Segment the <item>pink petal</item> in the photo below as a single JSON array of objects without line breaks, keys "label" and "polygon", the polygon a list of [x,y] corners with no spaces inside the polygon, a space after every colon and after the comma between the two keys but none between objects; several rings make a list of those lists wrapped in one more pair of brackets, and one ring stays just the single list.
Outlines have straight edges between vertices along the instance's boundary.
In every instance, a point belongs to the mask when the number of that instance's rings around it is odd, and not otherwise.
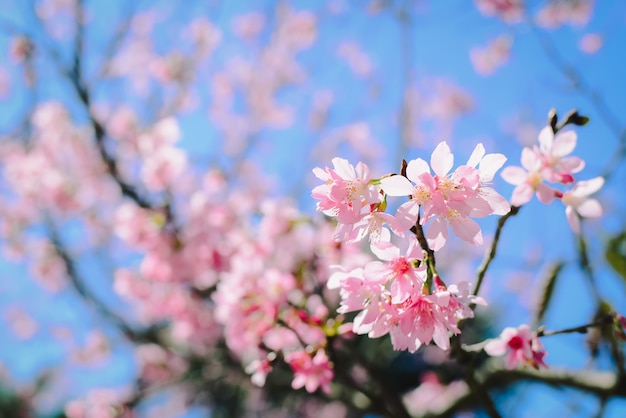
[{"label": "pink petal", "polygon": [[415,200],[410,200],[410,201],[403,203],[398,209],[395,216],[396,218],[396,222],[399,228],[407,230],[416,224],[419,212],[419,206]]},{"label": "pink petal", "polygon": [[585,166],[585,161],[575,156],[571,156],[569,157],[564,157],[559,160],[559,165],[563,171],[572,173],[576,173],[582,170]]},{"label": "pink petal", "polygon": [[545,204],[549,204],[553,201],[555,194],[554,195],[554,190],[548,186],[544,184],[539,184],[536,186],[537,196],[539,200],[540,201]]},{"label": "pink petal", "polygon": [[511,204],[515,206],[520,206],[530,201],[533,195],[534,191],[531,185],[525,184],[521,184],[515,188],[511,200]]},{"label": "pink petal", "polygon": [[445,351],[449,349],[450,345],[450,340],[448,332],[443,326],[435,326],[433,336],[433,340],[437,346],[441,349]]},{"label": "pink petal", "polygon": [[535,151],[529,148],[525,147],[522,151],[521,159],[521,163],[524,168],[528,171],[535,171],[541,167],[541,160]]},{"label": "pink petal", "polygon": [[493,189],[488,187],[482,187],[480,191],[480,196],[488,203],[492,210],[494,215],[504,215],[510,211],[510,205],[508,201],[502,196]]},{"label": "pink petal", "polygon": [[505,340],[499,339],[493,339],[485,345],[484,349],[487,354],[491,356],[500,356],[506,353],[507,348],[507,344]]},{"label": "pink petal", "polygon": [[554,141],[551,154],[557,157],[562,157],[571,153],[575,149],[577,141],[577,136],[575,131],[566,131],[564,132],[559,132]]},{"label": "pink petal", "polygon": [[576,208],[576,211],[582,216],[586,218],[593,218],[602,216],[603,212],[602,206],[600,204],[596,199],[590,199],[585,201]]},{"label": "pink petal", "polygon": [[544,154],[551,154],[551,152],[553,145],[554,138],[554,134],[550,126],[546,126],[540,131],[538,139],[540,146],[540,151]]},{"label": "pink petal", "polygon": [[450,224],[453,230],[458,237],[468,242],[472,243],[476,245],[481,245],[483,241],[481,230],[479,225],[474,221],[468,217],[458,216],[450,219]]},{"label": "pink petal", "polygon": [[520,167],[516,166],[509,166],[504,169],[501,174],[501,177],[507,182],[514,185],[519,185],[525,183],[528,177],[527,171]]},{"label": "pink petal", "polygon": [[580,234],[580,221],[577,214],[572,206],[567,206],[566,209],[566,217],[569,224],[571,228],[576,234]]},{"label": "pink petal", "polygon": [[596,192],[603,186],[604,182],[604,177],[598,177],[585,181],[581,181],[577,183],[572,191],[573,196],[582,197],[588,196]]},{"label": "pink petal", "polygon": [[437,218],[433,222],[428,228],[425,234],[429,245],[433,251],[437,251],[441,249],[445,244],[448,235],[447,226],[445,222]]},{"label": "pink petal", "polygon": [[398,248],[392,244],[388,242],[381,241],[371,245],[371,250],[376,256],[382,260],[389,261],[399,257],[400,256],[400,252]]}]

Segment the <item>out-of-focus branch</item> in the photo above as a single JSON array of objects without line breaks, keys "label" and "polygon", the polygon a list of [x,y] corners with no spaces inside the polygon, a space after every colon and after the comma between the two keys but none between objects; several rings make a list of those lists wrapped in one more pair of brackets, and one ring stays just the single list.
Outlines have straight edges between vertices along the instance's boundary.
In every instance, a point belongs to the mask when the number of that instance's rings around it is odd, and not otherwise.
[{"label": "out-of-focus branch", "polygon": [[[607,399],[617,397],[626,399],[626,380],[620,379],[618,375],[612,372],[605,372],[586,370],[582,371],[549,369],[536,370],[531,368],[520,368],[512,370],[502,368],[497,360],[491,360],[477,372],[477,382],[486,390],[504,390],[508,387],[523,382],[535,382],[558,388],[567,388],[579,390],[597,396],[601,399]],[[465,392],[459,394],[456,398],[452,399],[446,409],[435,413],[425,415],[425,417],[449,417],[473,404],[476,398],[469,387]]]},{"label": "out-of-focus branch", "polygon": [[118,26],[113,37],[104,49],[104,51],[101,56],[101,62],[97,71],[95,72],[94,79],[91,79],[88,85],[91,85],[100,78],[104,76],[107,70],[108,64],[115,54],[120,48],[120,46],[128,34],[129,31],[138,6],[141,1],[131,1],[126,3],[127,9],[125,18]]},{"label": "out-of-focus branch", "polygon": [[68,252],[56,227],[52,221],[47,220],[46,225],[50,239],[54,247],[58,257],[63,261],[67,275],[72,285],[81,297],[93,305],[98,312],[106,318],[112,320],[115,324],[124,334],[128,338],[133,341],[140,342],[159,342],[157,334],[159,327],[155,326],[141,330],[136,330],[129,326],[126,320],[112,310],[92,292],[80,277],[72,257]]},{"label": "out-of-focus branch", "polygon": [[[132,200],[138,205],[145,209],[149,209],[153,208],[152,204],[146,198],[139,194],[133,186],[125,181],[122,177],[115,159],[108,151],[105,143],[106,133],[106,129],[96,118],[91,108],[92,104],[89,90],[85,84],[82,75],[82,55],[84,39],[84,35],[82,27],[83,22],[77,22],[74,44],[75,48],[71,69],[66,66],[57,50],[52,47],[42,44],[41,47],[49,57],[61,75],[69,81],[74,91],[83,105],[90,124],[93,126],[97,149],[111,177],[120,188],[123,195]],[[76,19],[83,19],[84,14],[82,2],[76,2]]]}]

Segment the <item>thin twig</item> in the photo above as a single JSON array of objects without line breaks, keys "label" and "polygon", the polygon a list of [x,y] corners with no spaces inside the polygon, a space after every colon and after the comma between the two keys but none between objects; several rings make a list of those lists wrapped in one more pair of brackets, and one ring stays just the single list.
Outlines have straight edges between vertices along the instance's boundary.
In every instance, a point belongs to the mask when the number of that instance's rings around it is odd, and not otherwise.
[{"label": "thin twig", "polygon": [[[510,217],[517,215],[521,207],[519,206],[511,206],[510,212],[500,217],[497,226],[491,246],[488,251],[487,251],[483,260],[477,271],[477,279],[472,295],[478,295],[483,281],[489,267],[491,263],[494,259],[497,253],[497,246],[498,246],[502,230],[505,224]],[[473,309],[476,304],[472,304],[469,306]]]}]

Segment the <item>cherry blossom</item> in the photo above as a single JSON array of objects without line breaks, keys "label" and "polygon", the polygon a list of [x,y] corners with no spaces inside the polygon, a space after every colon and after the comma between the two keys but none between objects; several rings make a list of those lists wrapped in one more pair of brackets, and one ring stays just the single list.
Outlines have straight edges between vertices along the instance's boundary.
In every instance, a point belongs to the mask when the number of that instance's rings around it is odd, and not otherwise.
[{"label": "cherry blossom", "polygon": [[508,36],[500,36],[490,41],[485,47],[475,47],[470,50],[470,60],[476,72],[481,75],[486,76],[493,74],[497,68],[503,65],[509,59],[512,41]]},{"label": "cherry blossom", "polygon": [[356,223],[364,216],[363,211],[369,212],[369,205],[380,202],[380,196],[378,192],[370,183],[370,176],[368,167],[363,163],[358,163],[355,169],[347,160],[339,158],[333,158],[334,169],[327,168],[323,170],[319,168],[313,169],[314,175],[326,183],[313,189],[312,196],[320,201],[317,205],[317,209],[330,216],[336,216],[339,223]]},{"label": "cherry blossom", "polygon": [[331,391],[330,384],[333,378],[333,373],[330,362],[326,353],[322,350],[318,350],[314,357],[308,353],[301,351],[290,353],[285,356],[285,360],[291,367],[295,375],[292,384],[293,389],[305,388],[307,392],[313,393],[319,388],[328,395]]},{"label": "cherry blossom", "polygon": [[513,369],[521,362],[527,364],[537,369],[541,367],[548,367],[543,359],[547,354],[536,333],[532,332],[528,325],[521,325],[517,328],[509,327],[505,328],[497,339],[490,340],[485,346],[485,351],[492,356],[499,356],[506,355],[505,362],[507,369]]},{"label": "cherry blossom", "polygon": [[540,131],[539,136],[539,150],[542,160],[542,177],[549,182],[567,184],[574,182],[572,174],[579,172],[584,168],[585,164],[583,160],[575,156],[567,156],[576,148],[577,136],[574,131],[561,131],[555,136],[551,127],[547,126]]},{"label": "cherry blossom", "polygon": [[566,215],[569,225],[576,234],[580,233],[580,223],[579,216],[587,218],[594,218],[602,216],[603,212],[602,207],[597,199],[589,198],[590,195],[598,191],[604,185],[604,180],[601,176],[592,179],[575,183],[572,189],[558,195],[563,203],[566,207]]},{"label": "cherry blossom", "polygon": [[579,41],[578,45],[579,49],[585,53],[590,54],[594,54],[599,51],[602,47],[604,42],[603,36],[598,33],[589,33],[584,35],[583,35]]},{"label": "cherry blossom", "polygon": [[524,11],[524,4],[523,0],[475,0],[476,6],[484,15],[491,16],[496,16],[508,23],[516,23],[522,20]]},{"label": "cherry blossom", "polygon": [[520,206],[530,201],[535,192],[539,200],[545,204],[550,204],[554,198],[554,193],[553,189],[544,183],[545,179],[543,176],[543,158],[537,151],[527,147],[522,150],[521,162],[523,167],[513,166],[505,167],[501,174],[502,178],[509,183],[516,186],[511,199],[511,204],[515,206]]},{"label": "cherry blossom", "polygon": [[[431,248],[436,251],[443,247],[447,239],[449,225],[459,238],[477,245],[482,244],[482,235],[479,225],[469,217],[480,217],[495,213],[506,213],[510,209],[501,196],[492,189],[482,185],[491,181],[495,172],[500,168],[506,159],[504,156],[496,154],[485,155],[484,147],[479,143],[470,159],[471,165],[461,166],[450,174],[454,161],[454,157],[446,143],[442,142],[436,147],[431,156],[430,166],[427,162],[419,158],[409,162],[406,169],[406,177],[398,175],[382,178],[380,182],[381,187],[386,194],[392,196],[411,196],[410,200],[399,207],[396,216],[408,229],[417,222],[421,206],[424,214],[419,218],[422,226],[432,219],[432,223],[426,230],[426,237]],[[435,175],[430,174],[431,166]],[[480,162],[480,169],[475,168]]]}]

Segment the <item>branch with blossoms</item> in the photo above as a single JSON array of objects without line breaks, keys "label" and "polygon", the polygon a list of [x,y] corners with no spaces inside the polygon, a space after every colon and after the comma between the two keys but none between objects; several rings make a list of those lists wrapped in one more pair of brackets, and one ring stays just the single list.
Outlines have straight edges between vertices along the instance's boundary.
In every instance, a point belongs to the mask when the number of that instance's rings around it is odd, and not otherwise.
[{"label": "branch with blossoms", "polygon": [[[433,150],[429,163],[421,158],[403,162],[401,173],[372,178],[367,166],[361,162],[354,166],[344,159],[333,158],[333,168],[316,168],[312,172],[325,183],[313,189],[312,196],[318,200],[317,209],[336,221],[334,240],[353,244],[368,241],[370,250],[379,259],[353,269],[337,266],[328,281],[328,288],[339,289],[341,299],[338,314],[357,313],[352,322],[352,332],[374,338],[389,335],[394,349],[412,352],[432,342],[443,350],[451,349],[450,336],[454,337],[453,352],[462,362],[467,356],[461,352],[485,351],[490,356],[506,356],[506,368],[513,369],[521,362],[538,369],[549,367],[543,359],[548,353],[538,337],[584,331],[591,327],[606,324],[611,315],[589,325],[558,331],[533,331],[526,325],[505,328],[499,338],[470,346],[457,344],[457,338],[467,320],[473,317],[476,304],[486,305],[486,301],[477,295],[490,264],[496,256],[500,235],[505,222],[535,195],[544,205],[560,199],[564,204],[567,221],[574,232],[581,234],[580,217],[591,218],[602,216],[602,209],[598,201],[590,196],[602,187],[602,177],[576,182],[573,176],[584,168],[584,160],[570,155],[576,145],[576,134],[573,130],[561,131],[566,125],[584,125],[589,120],[573,110],[559,123],[556,113],[552,110],[546,127],[540,132],[538,146],[523,148],[521,160],[522,167],[508,166],[502,172],[503,179],[515,186],[510,203],[489,186],[495,175],[507,159],[503,154],[487,154],[482,144],[478,144],[465,164],[452,170],[455,158],[444,141]],[[472,293],[468,282],[447,285],[436,270],[435,255],[444,249],[450,230],[460,239],[474,245],[483,244],[482,230],[472,218],[481,218],[492,214],[501,215],[492,244],[478,270],[476,287]],[[477,382],[473,367],[469,367],[467,380],[491,416],[499,416],[492,402]],[[387,212],[391,198],[408,196],[408,201],[399,205],[394,214]]]}]

